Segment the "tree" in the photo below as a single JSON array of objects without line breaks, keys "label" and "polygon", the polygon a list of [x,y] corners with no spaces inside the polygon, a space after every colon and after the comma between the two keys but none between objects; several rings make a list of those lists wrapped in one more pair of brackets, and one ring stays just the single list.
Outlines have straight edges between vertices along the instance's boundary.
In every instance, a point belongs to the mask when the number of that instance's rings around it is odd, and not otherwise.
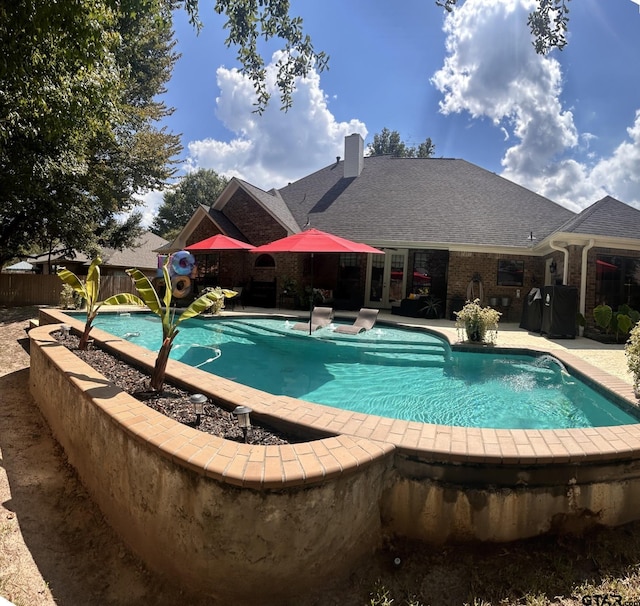
[{"label": "tree", "polygon": [[429,137],[416,148],[407,146],[401,139],[398,131],[391,131],[385,127],[381,132],[374,135],[373,142],[368,145],[368,152],[370,156],[385,155],[390,155],[395,157],[422,158],[427,158],[432,157],[435,152],[435,146]]},{"label": "tree", "polygon": [[[112,246],[113,219],[138,205],[134,194],[163,187],[173,173],[173,158],[180,152],[179,138],[153,125],[172,110],[156,100],[170,76],[177,55],[173,52],[172,9],[183,7],[198,28],[198,0],[78,0],[74,2],[47,2],[27,0],[0,3],[0,37],[4,49],[0,65],[0,266],[8,259],[34,252],[34,247],[55,244],[57,249],[92,251],[103,245]],[[303,35],[301,19],[290,17],[288,0],[262,0],[258,3],[241,0],[215,0],[214,11],[227,16],[228,46],[237,45],[241,70],[253,80],[258,94],[257,112],[267,104],[264,62],[257,50],[258,37],[282,39],[284,51],[278,78],[283,107],[290,107],[295,78],[326,66],[327,56],[315,52],[308,36]],[[119,231],[122,237],[126,227],[137,229],[131,221]]]},{"label": "tree", "polygon": [[177,57],[172,51],[171,6],[168,0],[84,0],[80,2],[49,3],[20,0],[0,5],[0,37],[3,41],[3,60],[0,75],[0,247],[0,261],[49,245],[64,250],[94,251],[101,246],[127,245],[138,235],[140,214],[116,227],[113,218],[135,208],[134,193],[161,186],[173,173],[171,158],[180,151],[179,138],[153,125],[170,111],[154,99],[162,92]]},{"label": "tree", "polygon": [[209,206],[217,199],[228,183],[227,179],[219,175],[213,169],[200,169],[185,176],[176,187],[166,192],[163,197],[163,202],[159,207],[157,216],[154,218],[150,228],[152,232],[166,239],[171,240],[176,237],[192,216],[194,212],[200,204]]},{"label": "tree", "polygon": [[86,307],[86,319],[84,331],[80,338],[78,346],[80,350],[86,350],[88,346],[89,337],[93,322],[97,316],[101,305],[120,305],[124,304],[137,305],[145,305],[141,299],[130,293],[123,293],[112,296],[102,301],[99,301],[100,289],[100,269],[101,259],[97,256],[92,262],[89,268],[86,279],[84,283],[73,273],[65,269],[59,270],[58,275],[64,283],[68,285],[85,301]]},{"label": "tree", "polygon": [[171,307],[172,291],[170,287],[171,281],[169,270],[170,257],[167,258],[163,266],[163,276],[165,287],[162,300],[151,282],[140,270],[133,268],[126,271],[131,277],[143,303],[154,313],[160,317],[162,326],[163,340],[150,379],[150,389],[157,393],[162,391],[166,375],[166,368],[174,340],[179,332],[179,325],[184,321],[197,316],[213,307],[219,310],[221,306],[215,307],[226,298],[232,298],[238,294],[234,291],[218,288],[206,292],[193,302],[176,318],[176,309]]}]

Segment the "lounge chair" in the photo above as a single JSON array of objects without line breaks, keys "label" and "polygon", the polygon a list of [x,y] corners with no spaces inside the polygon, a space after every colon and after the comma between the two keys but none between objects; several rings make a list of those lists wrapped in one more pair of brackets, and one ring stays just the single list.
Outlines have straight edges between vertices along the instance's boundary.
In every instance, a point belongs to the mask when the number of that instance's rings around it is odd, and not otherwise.
[{"label": "lounge chair", "polygon": [[350,334],[356,334],[370,329],[375,325],[379,310],[377,309],[372,309],[362,308],[359,312],[353,324],[354,325],[343,325],[335,327],[335,332]]},{"label": "lounge chair", "polygon": [[[334,312],[331,307],[315,307],[311,314],[311,318],[312,322],[311,327],[311,331],[314,331],[320,328],[327,326],[332,323]],[[310,330],[310,326],[309,322],[298,322],[291,327],[296,330],[303,330],[309,332]]]}]

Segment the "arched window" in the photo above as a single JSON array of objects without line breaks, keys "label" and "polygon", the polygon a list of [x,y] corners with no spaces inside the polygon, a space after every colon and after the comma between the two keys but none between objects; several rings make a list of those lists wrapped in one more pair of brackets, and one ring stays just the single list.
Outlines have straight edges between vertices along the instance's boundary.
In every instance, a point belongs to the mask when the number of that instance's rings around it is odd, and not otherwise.
[{"label": "arched window", "polygon": [[271,255],[267,254],[260,254],[256,260],[255,265],[256,268],[275,268],[275,260]]}]

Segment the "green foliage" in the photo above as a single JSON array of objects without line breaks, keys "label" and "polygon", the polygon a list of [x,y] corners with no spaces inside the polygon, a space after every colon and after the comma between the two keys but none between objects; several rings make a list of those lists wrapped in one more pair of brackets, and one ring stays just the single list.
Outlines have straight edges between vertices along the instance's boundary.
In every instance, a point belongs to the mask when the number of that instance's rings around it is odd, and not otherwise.
[{"label": "green foliage", "polygon": [[58,3],[17,0],[0,6],[0,37],[3,41],[3,68],[0,74],[0,166],[12,168],[0,171],[0,260],[15,252],[37,250],[81,250],[88,253],[103,245],[117,248],[131,243],[139,233],[139,214],[122,224],[114,218],[133,209],[139,203],[134,194],[162,186],[173,173],[171,158],[180,151],[179,137],[168,134],[154,125],[171,111],[156,99],[169,79],[174,61],[170,5],[164,0],[86,0]]},{"label": "green foliage", "polygon": [[625,334],[629,333],[630,330],[633,325],[632,319],[626,314],[618,313],[616,316],[617,325],[616,328],[616,337],[620,333]]},{"label": "green foliage", "polygon": [[101,259],[97,256],[92,262],[88,271],[87,277],[84,283],[71,271],[64,269],[59,270],[57,274],[66,285],[85,301],[86,305],[86,320],[84,332],[80,339],[79,346],[80,351],[87,348],[89,335],[94,320],[97,315],[99,310],[102,305],[115,305],[120,304],[143,305],[142,301],[133,294],[125,293],[119,294],[108,298],[103,301],[98,301],[100,290],[100,269]]},{"label": "green foliage", "polygon": [[[154,391],[162,391],[165,378],[167,362],[172,348],[173,342],[179,332],[178,327],[184,321],[200,314],[223,301],[225,297],[230,298],[238,294],[233,291],[225,290],[218,288],[210,290],[191,303],[176,320],[176,311],[170,307],[172,295],[171,288],[165,288],[162,301],[149,279],[138,269],[133,268],[127,270],[127,274],[131,276],[142,301],[151,311],[160,317],[162,323],[163,341],[158,354],[150,382],[150,388]],[[171,284],[171,279],[168,268],[171,257],[167,257],[162,269],[165,284]]]},{"label": "green foliage", "polygon": [[459,333],[463,330],[468,340],[474,342],[482,343],[486,342],[490,343],[494,343],[497,336],[498,325],[501,313],[489,307],[481,307],[479,298],[472,301],[467,301],[462,310],[458,312],[454,312],[456,316],[456,326]]},{"label": "green foliage", "polygon": [[613,317],[613,312],[611,306],[604,304],[602,304],[595,307],[593,311],[594,319],[597,326],[603,330],[608,331],[610,327],[611,321]]},{"label": "green foliage", "polygon": [[626,304],[621,305],[615,313],[610,306],[605,304],[601,304],[594,308],[593,312],[596,325],[607,334],[614,333],[617,341],[621,335],[627,335],[630,330],[640,319],[640,312],[634,310]]},{"label": "green foliage", "polygon": [[60,306],[64,309],[77,309],[79,305],[78,306],[78,301],[79,297],[71,285],[65,283],[62,287],[60,298]]},{"label": "green foliage", "polygon": [[260,37],[267,41],[273,38],[279,38],[282,42],[283,54],[278,64],[277,85],[280,92],[281,107],[286,110],[291,107],[296,78],[306,76],[314,68],[321,73],[327,66],[329,57],[323,52],[316,52],[309,36],[302,32],[303,19],[289,15],[290,4],[288,0],[262,0],[258,2],[247,2],[243,0],[216,0],[214,10],[219,14],[225,14],[228,19],[223,27],[229,32],[225,43],[228,47],[233,46],[238,49],[237,58],[241,66],[240,71],[253,82],[257,97],[256,112],[262,113],[270,99],[265,81],[265,62],[257,48]]},{"label": "green foliage", "polygon": [[228,183],[227,179],[219,175],[213,169],[200,169],[187,175],[173,188],[164,193],[163,203],[159,207],[158,212],[151,225],[151,231],[157,235],[167,239],[173,239],[191,218],[198,206],[203,205],[209,208],[222,192]]},{"label": "green foliage", "polygon": [[535,49],[538,54],[546,54],[555,48],[562,50],[567,43],[566,37],[568,22],[568,15],[569,11],[568,4],[569,0],[538,0],[536,9],[529,14],[528,20],[528,24],[534,37],[534,45]]},{"label": "green foliage", "polygon": [[627,366],[633,378],[635,394],[640,394],[640,324],[637,322],[631,331],[629,338],[625,346],[625,352],[627,360]]},{"label": "green foliage", "polygon": [[381,132],[374,135],[373,142],[368,145],[368,152],[370,156],[389,155],[396,157],[423,158],[432,157],[435,152],[435,146],[429,137],[416,148],[407,146],[401,139],[398,131],[391,131],[385,127]]}]

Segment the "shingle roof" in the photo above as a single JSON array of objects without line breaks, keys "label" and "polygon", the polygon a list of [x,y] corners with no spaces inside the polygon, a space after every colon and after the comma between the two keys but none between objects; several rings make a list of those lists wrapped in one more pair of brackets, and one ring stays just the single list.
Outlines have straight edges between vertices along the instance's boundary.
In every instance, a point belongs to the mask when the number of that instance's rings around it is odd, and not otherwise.
[{"label": "shingle roof", "polygon": [[376,156],[365,158],[363,172],[357,178],[343,178],[343,161],[331,165],[278,190],[296,222],[302,226],[310,219],[311,226],[354,240],[372,243],[385,241],[512,246],[527,247],[527,237],[532,230],[539,241],[574,217],[574,213],[544,197],[466,161],[455,159],[416,159]]},{"label": "shingle roof", "polygon": [[287,230],[293,233],[300,231],[300,226],[305,223],[298,224],[284,200],[282,198],[278,190],[274,189],[267,192],[241,179],[237,179],[240,184],[254,197],[258,200],[276,216]]},{"label": "shingle roof", "polygon": [[632,238],[636,239],[640,237],[640,211],[610,196],[606,196],[581,212],[559,228],[559,232],[577,233],[609,237]]},{"label": "shingle roof", "polygon": [[103,266],[119,267],[128,268],[135,267],[141,269],[153,269],[157,267],[157,253],[153,251],[168,242],[165,239],[150,232],[144,232],[138,239],[134,246],[122,250],[104,249],[102,254]]}]

